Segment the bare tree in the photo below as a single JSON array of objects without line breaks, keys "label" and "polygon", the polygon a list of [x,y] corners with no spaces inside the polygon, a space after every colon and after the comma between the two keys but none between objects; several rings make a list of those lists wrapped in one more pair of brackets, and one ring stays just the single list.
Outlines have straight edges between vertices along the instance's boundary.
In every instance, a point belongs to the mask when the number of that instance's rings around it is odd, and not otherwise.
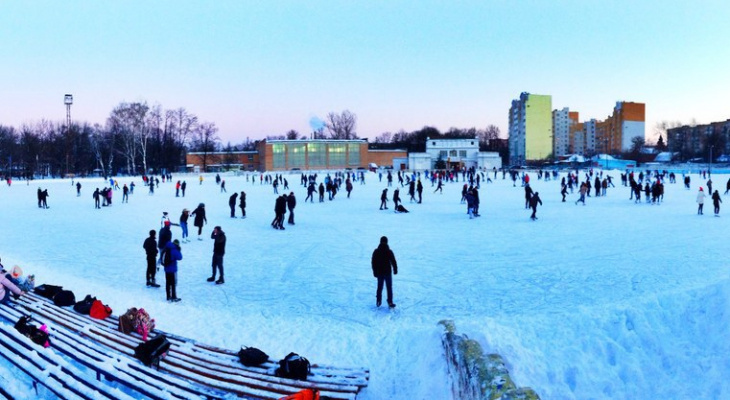
[{"label": "bare tree", "polygon": [[358,137],[355,131],[357,116],[348,110],[346,110],[339,114],[332,112],[327,115],[326,128],[331,139],[357,139]]},{"label": "bare tree", "polygon": [[393,136],[391,132],[384,132],[374,138],[374,143],[383,144],[391,143]]},{"label": "bare tree", "polygon": [[220,139],[217,135],[218,128],[211,122],[203,122],[205,123],[200,123],[194,133],[193,147],[195,151],[203,152],[203,171],[207,170],[208,153],[216,151]]},{"label": "bare tree", "polygon": [[138,136],[140,148],[139,149],[142,160],[144,174],[148,172],[147,162],[148,144],[150,139],[153,135],[161,130],[162,122],[162,109],[161,105],[157,104],[150,109],[145,119],[144,124]]},{"label": "bare tree", "polygon": [[126,160],[127,166],[127,172],[131,174],[136,174],[136,157],[140,141],[139,137],[144,134],[147,129],[146,124],[147,114],[149,110],[149,106],[145,103],[122,103],[112,111],[108,121],[109,129],[119,135],[119,138],[122,146],[121,153]]}]

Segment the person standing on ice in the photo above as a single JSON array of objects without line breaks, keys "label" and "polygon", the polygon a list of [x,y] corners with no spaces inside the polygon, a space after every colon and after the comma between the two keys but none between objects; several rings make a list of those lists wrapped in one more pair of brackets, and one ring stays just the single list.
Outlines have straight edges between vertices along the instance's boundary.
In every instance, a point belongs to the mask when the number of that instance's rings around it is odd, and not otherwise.
[{"label": "person standing on ice", "polygon": [[585,196],[588,189],[584,183],[581,183],[579,191],[580,198],[575,202],[576,206],[578,202],[582,202],[585,207]]},{"label": "person standing on ice", "polygon": [[380,210],[387,209],[388,209],[387,204],[387,193],[388,189],[386,188],[385,188],[382,193],[381,196],[381,201]]},{"label": "person standing on ice", "polygon": [[95,188],[97,189],[93,192],[92,196],[95,201],[95,207],[96,209],[100,209],[100,193],[99,188]]},{"label": "person standing on ice", "polygon": [[[171,224],[169,220],[164,222],[164,226],[160,229],[159,234],[158,248],[163,251],[168,242],[172,241],[172,234],[170,228]],[[163,261],[162,257],[162,253],[160,253],[160,265]]]},{"label": "person standing on ice", "polygon": [[146,286],[151,287],[161,287],[155,282],[156,268],[156,262],[158,250],[156,239],[156,234],[155,230],[149,230],[149,237],[143,242],[143,247],[146,253],[147,264],[146,277]]},{"label": "person standing on ice", "polygon": [[238,193],[234,192],[229,198],[230,216],[231,218],[235,218],[235,213],[236,203],[238,195]]},{"label": "person standing on ice", "polygon": [[165,252],[169,252],[169,261],[164,267],[166,282],[166,291],[167,301],[174,302],[178,302],[182,300],[176,296],[176,275],[178,271],[178,261],[183,259],[180,246],[177,239],[172,242],[167,243],[163,250],[163,259]]},{"label": "person standing on ice", "polygon": [[719,216],[720,207],[720,203],[722,203],[718,190],[715,190],[713,194],[712,195],[713,204],[714,208],[714,212],[715,216]]},{"label": "person standing on ice", "polygon": [[[214,241],[213,255],[212,260],[212,276],[207,279],[208,282],[214,282],[219,285],[225,283],[224,276],[223,260],[225,253],[226,237],[220,226],[216,226],[212,232],[211,237]],[[216,282],[216,272],[218,272],[219,279]]]},{"label": "person standing on ice", "polygon": [[698,204],[698,210],[697,214],[699,215],[703,215],[703,208],[705,196],[704,192],[702,187],[700,187],[698,192],[696,201]]},{"label": "person standing on ice", "polygon": [[416,190],[418,194],[418,204],[421,204],[422,202],[422,198],[423,186],[420,179],[418,179],[417,182]]},{"label": "person standing on ice", "polygon": [[194,226],[198,227],[198,240],[202,242],[202,237],[201,237],[203,225],[208,223],[207,222],[205,207],[205,204],[201,202],[198,206],[191,214],[195,216],[194,222]]},{"label": "person standing on ice", "polygon": [[524,185],[525,197],[525,209],[527,209],[529,208],[530,200],[532,196],[533,192],[531,187],[530,187],[529,183],[527,183]]},{"label": "person standing on ice", "polygon": [[388,238],[382,235],[379,246],[374,251],[372,255],[371,264],[373,272],[373,276],[377,279],[376,306],[379,307],[382,303],[382,294],[383,284],[385,284],[387,293],[387,302],[390,308],[394,308],[396,306],[393,300],[392,281],[391,268],[393,274],[397,275],[398,271],[397,263],[394,255],[388,244]]},{"label": "person standing on ice", "polygon": [[184,208],[179,219],[179,226],[181,227],[182,233],[182,242],[189,242],[188,236],[188,226],[189,210],[186,208]]},{"label": "person standing on ice", "polygon": [[185,197],[185,193],[186,187],[187,186],[186,181],[183,181],[180,187],[180,188],[182,192],[182,197]]},{"label": "person standing on ice", "polygon": [[290,192],[290,193],[287,198],[287,207],[289,211],[288,224],[291,225],[295,225],[294,216],[294,209],[296,206],[296,200],[295,196],[293,192]]},{"label": "person standing on ice", "polygon": [[246,205],[246,193],[242,190],[239,197],[239,207],[241,210],[242,218],[246,218],[246,209],[245,211]]},{"label": "person standing on ice", "polygon": [[401,200],[399,196],[399,189],[397,186],[393,193],[394,210],[395,208],[397,211],[398,206],[401,202]]},{"label": "person standing on ice", "polygon": [[539,192],[535,192],[530,199],[530,206],[532,210],[532,214],[530,218],[533,220],[537,219],[536,215],[537,205],[542,205],[542,202],[539,196]]}]

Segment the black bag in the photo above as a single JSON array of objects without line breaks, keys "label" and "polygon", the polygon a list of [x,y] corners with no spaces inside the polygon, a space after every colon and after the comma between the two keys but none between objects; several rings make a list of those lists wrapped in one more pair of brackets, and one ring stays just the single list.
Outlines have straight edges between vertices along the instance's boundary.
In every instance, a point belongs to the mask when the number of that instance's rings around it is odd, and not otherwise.
[{"label": "black bag", "polygon": [[87,295],[84,299],[76,303],[73,308],[76,312],[81,313],[79,314],[89,315],[91,307],[93,303],[96,299],[96,297],[92,297],[91,295]]},{"label": "black bag", "polygon": [[306,380],[310,372],[310,363],[306,358],[302,357],[295,353],[291,353],[284,358],[285,359],[279,361],[280,367],[275,371],[275,375],[278,377],[300,380]]},{"label": "black bag", "polygon": [[39,286],[34,289],[34,293],[38,294],[40,296],[44,297],[48,299],[53,299],[54,296],[62,290],[62,287],[53,285],[44,284]]},{"label": "black bag", "polygon": [[171,252],[169,249],[165,248],[163,251],[163,256],[162,265],[165,266],[170,266],[172,263],[172,257]]},{"label": "black bag", "polygon": [[142,343],[135,348],[135,357],[143,362],[143,364],[147,366],[155,366],[159,370],[159,364],[161,360],[167,353],[171,345],[170,343],[164,335],[158,335],[158,336],[146,342]]},{"label": "black bag", "polygon": [[30,324],[31,318],[30,316],[21,316],[14,326],[16,330],[25,336],[29,338],[35,343],[42,346],[50,345],[50,339],[49,334],[39,329],[35,326]]},{"label": "black bag", "polygon": [[53,301],[56,306],[70,306],[75,305],[76,301],[75,297],[72,291],[66,290],[62,290],[53,297]]},{"label": "black bag", "polygon": [[262,364],[267,361],[268,361],[269,357],[266,353],[256,348],[252,347],[242,347],[238,354],[240,360],[243,365],[248,366],[257,366]]}]

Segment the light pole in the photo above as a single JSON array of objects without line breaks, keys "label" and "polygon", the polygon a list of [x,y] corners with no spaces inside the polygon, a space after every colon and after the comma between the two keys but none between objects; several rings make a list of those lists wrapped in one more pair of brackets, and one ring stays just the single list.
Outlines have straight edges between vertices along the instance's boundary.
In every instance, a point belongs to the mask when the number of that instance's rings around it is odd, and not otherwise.
[{"label": "light pole", "polygon": [[713,159],[713,153],[714,145],[711,145],[710,148],[710,152],[709,169],[708,173],[711,177],[711,171]]},{"label": "light pole", "polygon": [[[70,136],[71,115],[70,110],[73,103],[73,96],[70,94],[65,94],[64,99],[64,103],[66,107],[66,117],[67,141]],[[66,157],[66,174],[68,175],[69,171],[68,170],[68,156],[69,158],[68,149],[68,145],[66,149],[67,150]]]}]

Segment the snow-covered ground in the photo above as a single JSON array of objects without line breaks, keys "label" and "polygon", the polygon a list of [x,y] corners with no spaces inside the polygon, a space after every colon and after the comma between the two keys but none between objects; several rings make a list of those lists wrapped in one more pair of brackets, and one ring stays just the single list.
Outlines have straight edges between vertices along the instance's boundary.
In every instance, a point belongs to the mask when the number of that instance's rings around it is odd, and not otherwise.
[{"label": "snow-covered ground", "polygon": [[[118,178],[120,185],[134,181],[138,185],[128,204],[121,204],[121,191],[114,191],[114,206],[94,209],[91,192],[106,185],[101,179],[84,179],[81,198],[69,180],[18,182],[0,188],[0,256],[6,268],[16,264],[37,275],[37,282],[63,285],[82,297],[93,293],[120,314],[133,305],[147,309],[162,329],[222,347],[257,346],[276,359],[294,351],[317,363],[370,367],[372,380],[360,399],[451,399],[437,321],[453,318],[459,331],[479,340],[487,351],[503,354],[518,385],[533,387],[545,399],[662,398],[730,399],[730,316],[730,287],[725,242],[730,213],[715,219],[708,197],[704,216],[696,215],[695,196],[701,178],[693,174],[691,191],[679,184],[667,184],[662,205],[634,204],[626,187],[609,188],[608,197],[588,197],[586,206],[575,205],[576,193],[561,204],[558,181],[531,183],[545,203],[538,210],[539,221],[530,221],[522,188],[500,177],[480,190],[482,217],[470,221],[460,200],[462,182],[446,184],[443,194],[434,194],[430,182],[425,183],[423,204],[409,204],[406,187],[400,191],[409,215],[378,210],[380,192],[387,185],[370,172],[364,186],[356,182],[350,199],[341,191],[334,201],[304,203],[306,192],[299,184],[299,175],[285,175],[298,200],[295,225],[281,231],[271,229],[275,196],[271,187],[224,173],[229,193],[221,193],[210,173],[200,186],[196,175],[174,175],[188,183],[186,197],[175,197],[174,183],[164,183],[151,197],[139,178]],[[141,245],[150,229],[159,229],[162,211],[168,211],[175,222],[183,208],[194,209],[200,201],[206,203],[208,223],[199,242],[191,225],[192,243],[183,244],[178,290],[182,303],[166,303],[164,289],[145,288],[145,255]],[[376,308],[370,257],[381,236],[387,235],[400,267],[394,281],[396,312]],[[208,284],[213,244],[209,234],[219,224],[228,236],[225,285]],[[229,218],[228,197],[234,191],[246,190],[248,219]],[[48,188],[50,210],[39,209],[36,204],[37,187]],[[716,175],[713,180],[722,194],[728,176]],[[173,227],[173,238],[180,238],[180,228]],[[619,171],[610,172],[619,184]]]}]

